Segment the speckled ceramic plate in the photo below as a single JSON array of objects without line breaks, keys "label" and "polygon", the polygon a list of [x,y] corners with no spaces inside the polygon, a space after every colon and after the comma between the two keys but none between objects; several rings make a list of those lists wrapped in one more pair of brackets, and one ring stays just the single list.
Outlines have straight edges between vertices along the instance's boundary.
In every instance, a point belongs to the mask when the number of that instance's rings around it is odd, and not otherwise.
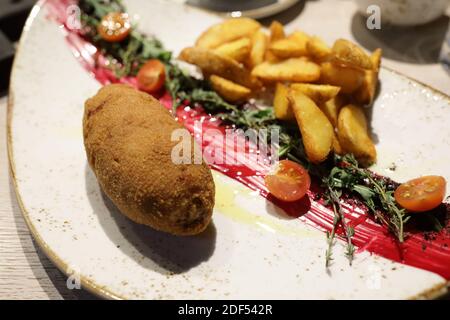
[{"label": "speckled ceramic plate", "polygon": [[[151,299],[182,298],[321,298],[325,299],[360,298],[390,298],[435,297],[446,291],[446,280],[437,274],[407,266],[364,252],[358,253],[352,267],[346,261],[340,242],[336,246],[333,265],[328,272],[324,269],[325,234],[296,219],[288,219],[275,207],[243,186],[219,174],[214,173],[217,195],[213,223],[206,232],[196,237],[184,238],[173,237],[133,223],[122,216],[102,194],[94,176],[87,164],[83,145],[81,121],[84,101],[99,89],[99,84],[87,73],[73,56],[58,25],[46,18],[45,7],[35,6],[27,23],[15,60],[9,97],[8,142],[12,176],[15,182],[16,191],[26,221],[35,239],[54,263],[75,281],[79,278],[83,287],[101,296],[109,298],[146,298]],[[443,175],[450,181],[450,103],[450,98],[384,68],[381,72],[381,91],[373,109],[371,123],[376,137],[379,160],[376,171],[402,181],[419,175],[432,173]],[[140,29],[155,32],[167,47],[175,51],[192,43],[201,30],[219,19],[202,11],[165,2],[167,1],[126,1],[129,13],[140,13]],[[392,162],[396,164],[397,170],[391,171]]]}]

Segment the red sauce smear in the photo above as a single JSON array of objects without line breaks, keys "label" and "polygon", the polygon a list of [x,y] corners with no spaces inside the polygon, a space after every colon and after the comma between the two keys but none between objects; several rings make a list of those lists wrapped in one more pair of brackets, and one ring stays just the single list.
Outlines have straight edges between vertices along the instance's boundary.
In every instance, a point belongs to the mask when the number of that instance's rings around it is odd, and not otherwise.
[{"label": "red sauce smear", "polygon": [[[353,238],[354,245],[358,247],[358,252],[367,251],[397,262],[436,273],[450,281],[450,233],[448,224],[440,233],[433,233],[432,240],[421,233],[412,233],[402,245],[396,241],[384,226],[376,223],[367,214],[361,206],[347,202],[343,202],[347,223],[355,228],[355,234]],[[314,227],[324,231],[331,231],[333,223],[333,212],[319,200],[315,200],[319,191],[317,187],[313,187],[306,197],[294,203],[288,203],[280,201],[272,197],[265,186],[263,176],[270,168],[269,164],[265,164],[246,158],[238,165],[216,164],[209,165],[214,169],[258,192],[264,197],[285,211],[289,216],[297,218]],[[63,28],[68,46],[85,69],[103,85],[113,83],[125,83],[136,87],[136,80],[133,76],[119,79],[108,68],[106,59],[98,53],[97,48],[85,40],[78,31],[70,29],[66,23],[67,19],[67,7],[77,2],[73,0],[48,0],[41,2],[41,6],[45,3],[49,18],[57,21]],[[220,120],[208,115],[201,107],[187,105],[178,108],[176,116],[194,136],[204,151],[220,145],[222,141],[215,139],[209,139],[202,134],[208,129],[216,129],[225,136],[225,127]],[[161,96],[160,100],[167,109],[172,109],[172,98],[166,93]],[[235,153],[234,147],[223,142],[224,152],[227,155]],[[195,120],[202,122],[201,131],[194,127]],[[235,157],[244,158],[243,154],[238,153]],[[342,230],[338,230],[338,235],[342,237]]]}]

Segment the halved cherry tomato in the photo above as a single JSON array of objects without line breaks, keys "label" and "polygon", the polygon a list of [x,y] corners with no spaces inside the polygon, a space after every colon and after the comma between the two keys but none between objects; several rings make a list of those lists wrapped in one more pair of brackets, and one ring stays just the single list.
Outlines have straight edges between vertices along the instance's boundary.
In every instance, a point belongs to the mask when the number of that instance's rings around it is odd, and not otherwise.
[{"label": "halved cherry tomato", "polygon": [[140,90],[150,93],[154,93],[158,91],[164,85],[165,79],[165,68],[163,63],[157,59],[153,59],[148,61],[142,66],[137,75],[138,86]]},{"label": "halved cherry tomato", "polygon": [[130,20],[128,14],[119,12],[111,12],[103,17],[100,23],[97,28],[97,30],[102,39],[109,42],[119,42],[123,40],[130,34],[131,30],[131,25]]},{"label": "halved cherry tomato", "polygon": [[402,184],[395,190],[394,195],[395,199],[399,205],[411,212],[424,212],[435,208],[442,203],[445,196],[446,188],[446,180],[440,176],[424,176],[419,178],[414,179]]},{"label": "halved cherry tomato", "polygon": [[301,166],[301,165],[289,160],[283,160],[278,163],[275,169],[274,173],[270,174],[265,177],[265,184],[272,195],[281,200],[289,202],[298,200],[305,196],[306,192],[309,190],[311,182],[309,174],[306,169]]}]

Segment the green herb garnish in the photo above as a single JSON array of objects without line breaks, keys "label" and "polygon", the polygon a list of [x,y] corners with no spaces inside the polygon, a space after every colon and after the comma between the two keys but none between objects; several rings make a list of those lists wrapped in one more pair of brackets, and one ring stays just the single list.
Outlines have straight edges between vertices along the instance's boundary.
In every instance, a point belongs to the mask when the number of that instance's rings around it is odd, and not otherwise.
[{"label": "green herb garnish", "polygon": [[397,205],[393,196],[396,186],[388,182],[384,179],[376,176],[368,170],[360,167],[353,155],[346,155],[342,157],[335,155],[334,165],[329,172],[328,176],[323,179],[323,184],[327,188],[326,197],[327,202],[332,205],[335,216],[332,232],[328,234],[328,240],[329,246],[326,255],[326,266],[332,260],[331,251],[332,245],[338,225],[341,224],[344,230],[347,242],[347,249],[346,254],[351,262],[354,251],[354,247],[351,241],[354,231],[351,227],[348,227],[343,216],[340,201],[342,194],[357,196],[365,205],[374,216],[376,220],[386,226],[397,239],[400,243],[405,240],[404,227],[410,217],[406,215],[406,211]]},{"label": "green herb garnish", "polygon": [[79,5],[82,12],[81,16],[82,30],[83,35],[93,43],[110,62],[110,66],[118,78],[125,76],[132,76],[136,75],[141,66],[149,59],[158,59],[165,63],[169,63],[171,59],[171,52],[164,49],[161,42],[153,37],[148,37],[140,33],[133,28],[132,32],[126,40],[114,43],[103,40],[97,33],[97,26],[105,15],[112,12],[126,12],[121,0],[80,0]]}]

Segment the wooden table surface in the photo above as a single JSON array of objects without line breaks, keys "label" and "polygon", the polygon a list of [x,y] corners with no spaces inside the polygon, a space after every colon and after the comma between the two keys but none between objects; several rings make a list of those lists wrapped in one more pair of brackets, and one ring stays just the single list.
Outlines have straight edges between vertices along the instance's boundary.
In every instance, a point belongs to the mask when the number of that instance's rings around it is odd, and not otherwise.
[{"label": "wooden table surface", "polygon": [[[56,268],[40,250],[32,238],[23,219],[17,203],[14,189],[10,178],[6,145],[6,113],[7,97],[0,97],[0,104],[0,299],[96,299],[93,295],[83,290],[71,290],[67,289],[65,276]],[[413,55],[402,56],[409,50],[401,50],[402,45],[393,46],[390,37],[397,38],[396,42],[407,42],[412,36],[402,36],[402,31],[394,30],[390,36],[370,38],[364,36],[364,30],[359,27],[358,16],[353,14],[347,15],[343,9],[335,12],[334,18],[339,21],[340,31],[335,29],[333,33],[354,39],[369,48],[376,46],[386,47],[389,58],[382,61],[385,65],[402,72],[450,95],[450,75],[442,66],[436,62],[435,52],[419,52],[423,47]],[[449,21],[448,15],[424,28],[416,28],[412,33],[416,40],[421,37],[421,33],[434,35],[435,42],[427,40],[429,45],[442,40]],[[299,8],[299,10],[310,11],[312,18],[314,13],[322,12],[331,10],[323,6],[329,1],[315,1],[306,4],[307,8]],[[345,1],[344,9],[355,9],[349,2]],[[429,50],[437,50],[432,45]],[[405,43],[403,48],[408,48]],[[282,15],[279,19],[284,20]]]},{"label": "wooden table surface", "polygon": [[25,223],[17,203],[14,188],[10,177],[6,144],[6,121],[7,97],[1,97],[0,102],[0,299],[94,299],[95,297],[83,290],[71,290],[67,289],[65,276],[54,266],[42,252],[34,241]]}]

